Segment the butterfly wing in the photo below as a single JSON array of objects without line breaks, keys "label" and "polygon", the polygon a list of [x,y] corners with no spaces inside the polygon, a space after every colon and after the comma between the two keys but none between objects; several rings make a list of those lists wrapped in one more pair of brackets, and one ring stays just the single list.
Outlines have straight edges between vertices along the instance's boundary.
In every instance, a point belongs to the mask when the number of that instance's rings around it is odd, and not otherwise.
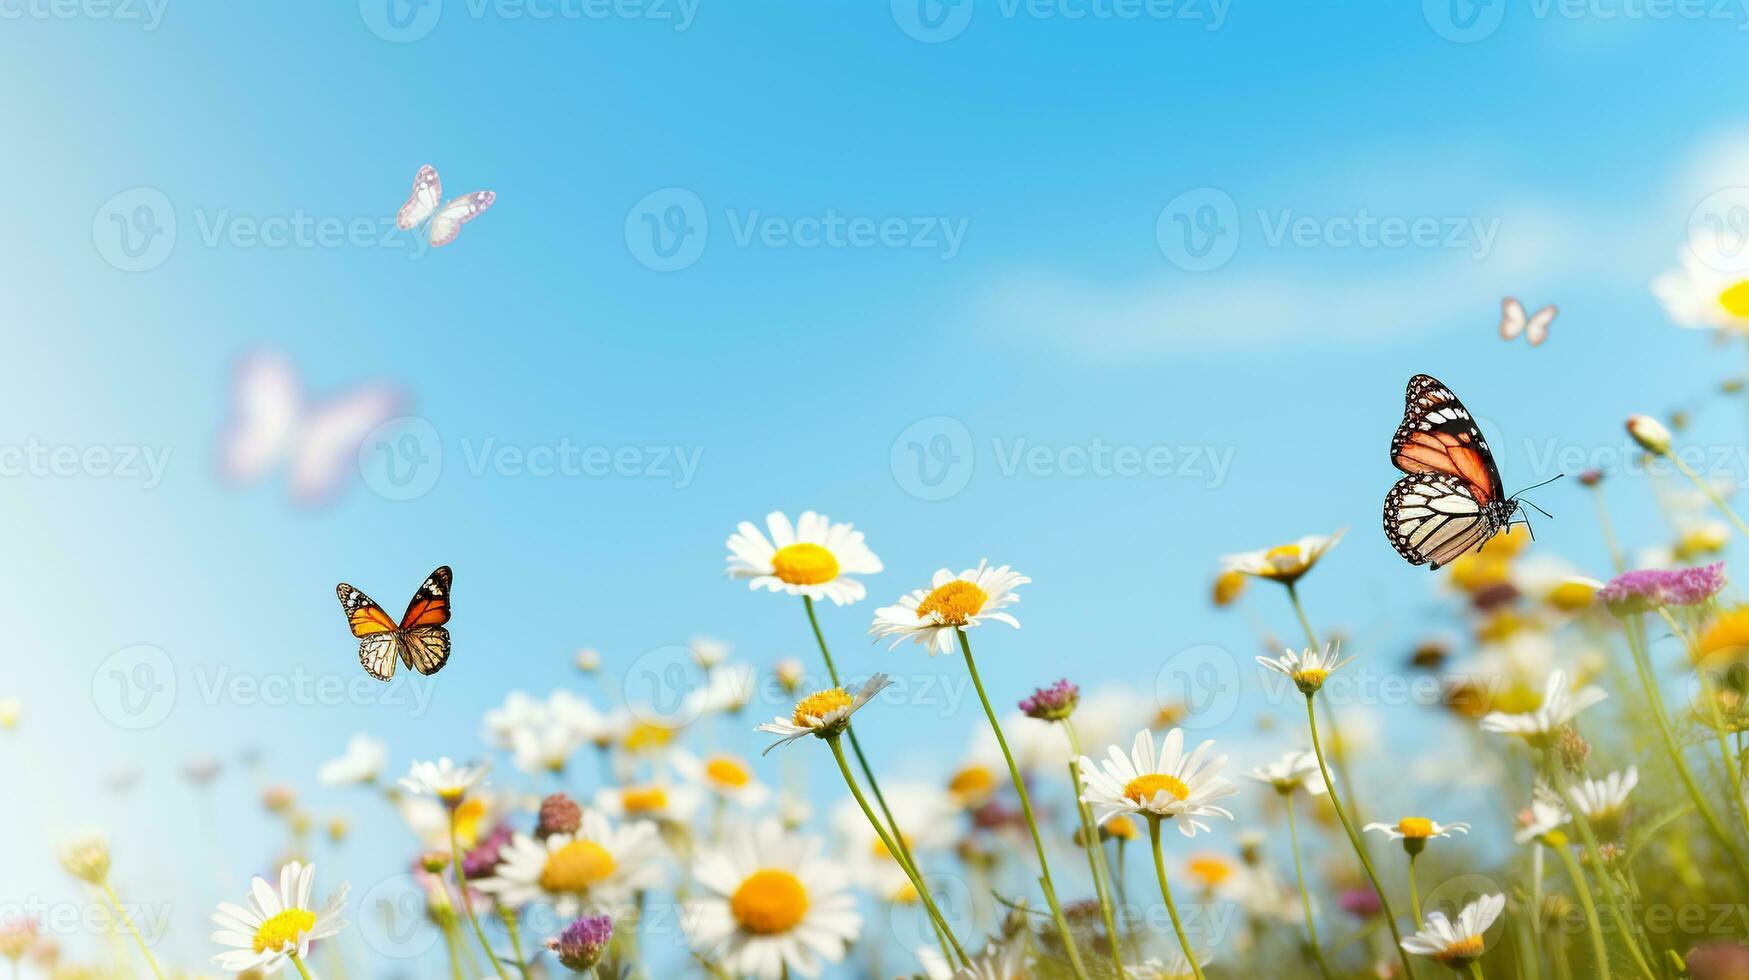
[{"label": "butterfly wing", "polygon": [[405,631],[424,626],[440,626],[448,622],[451,616],[450,597],[453,574],[449,566],[440,566],[429,575],[416,592],[403,616],[398,628]]},{"label": "butterfly wing", "polygon": [[1392,545],[1403,558],[1415,565],[1430,563],[1435,570],[1467,552],[1480,547],[1502,527],[1495,510],[1477,499],[1467,481],[1445,473],[1413,473],[1400,479],[1387,494],[1384,505],[1384,529]]},{"label": "butterfly wing", "polygon": [[1548,305],[1541,309],[1528,320],[1525,330],[1528,342],[1533,346],[1540,345],[1547,337],[1549,327],[1557,313],[1557,308],[1553,305]]},{"label": "butterfly wing", "polygon": [[1497,468],[1487,445],[1469,412],[1447,386],[1428,375],[1420,374],[1411,378],[1406,391],[1404,417],[1392,440],[1391,455],[1393,464],[1406,473],[1443,473],[1464,481],[1474,499],[1484,507],[1503,498],[1504,494]]},{"label": "butterfly wing", "polygon": [[397,214],[397,226],[403,230],[412,229],[433,215],[441,199],[442,190],[440,177],[435,168],[425,164],[417,172],[410,195]]},{"label": "butterfly wing", "polygon": [[450,243],[458,236],[462,225],[483,213],[495,203],[495,191],[482,191],[461,196],[448,202],[433,216],[429,230],[430,244],[434,247],[441,247]]},{"label": "butterfly wing", "polygon": [[393,416],[399,404],[399,394],[387,388],[372,386],[356,390],[312,410],[297,434],[289,483],[294,494],[306,502],[320,500],[336,488],[353,462],[359,446],[370,431]]},{"label": "butterfly wing", "polygon": [[443,667],[450,655],[451,643],[449,631],[441,626],[420,626],[398,633],[401,660],[409,667],[427,675],[433,674]]},{"label": "butterfly wing", "polygon": [[379,680],[388,681],[394,673],[397,656],[404,656],[400,651],[401,642],[395,622],[380,606],[363,593],[352,586],[343,583],[337,586],[337,594],[353,635],[359,639],[359,653],[361,664],[368,673]]},{"label": "butterfly wing", "polygon": [[232,419],[220,439],[220,467],[227,479],[239,483],[258,479],[283,458],[295,440],[302,408],[299,386],[290,363],[277,354],[262,353],[243,359],[237,368]]},{"label": "butterfly wing", "polygon": [[1510,296],[1503,299],[1502,304],[1502,312],[1499,324],[1499,332],[1502,339],[1509,341],[1516,339],[1524,330],[1526,326],[1525,312],[1521,303],[1515,298]]}]

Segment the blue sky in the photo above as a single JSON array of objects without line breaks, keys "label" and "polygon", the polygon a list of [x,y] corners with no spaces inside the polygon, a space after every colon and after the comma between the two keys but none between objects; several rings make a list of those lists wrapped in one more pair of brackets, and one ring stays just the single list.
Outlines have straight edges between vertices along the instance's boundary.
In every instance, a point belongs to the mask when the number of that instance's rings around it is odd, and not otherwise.
[{"label": "blue sky", "polygon": [[[1427,573],[1404,566],[1376,528],[1404,380],[1424,370],[1450,383],[1487,423],[1511,489],[1554,476],[1550,446],[1617,462],[1625,414],[1687,406],[1736,365],[1705,336],[1669,326],[1647,283],[1675,261],[1692,208],[1749,171],[1741,102],[1745,14],[1632,16],[1616,4],[1476,6],[1482,38],[1456,42],[1440,5],[1155,7],[959,0],[937,40],[905,4],[831,5],[626,4],[611,16],[533,16],[549,7],[428,0],[403,38],[365,4],[204,6],[161,8],[4,4],[10,233],[0,236],[12,357],[0,398],[6,446],[144,447],[169,457],[160,480],[28,472],[1,479],[14,556],[0,573],[13,628],[4,687],[28,716],[10,750],[33,756],[33,804],[0,813],[14,887],[58,901],[72,892],[38,841],[69,824],[110,827],[128,886],[178,896],[173,949],[190,962],[209,953],[200,924],[221,883],[189,880],[195,810],[175,771],[191,753],[260,747],[267,771],[304,785],[355,729],[389,738],[395,759],[477,752],[478,715],[512,689],[574,684],[569,651],[590,644],[622,673],[645,652],[709,633],[756,663],[813,652],[794,604],[722,581],[723,540],[739,520],[812,507],[858,523],[886,564],[866,603],[825,616],[845,667],[959,677],[957,664],[867,645],[867,617],[940,567],[1005,561],[1031,574],[1018,632],[979,637],[992,695],[1004,703],[1066,672],[1087,686],[1152,678],[1175,651],[1210,644],[1245,662],[1257,646],[1247,617],[1208,609],[1205,589],[1220,554],[1347,526],[1351,534],[1305,590],[1314,616],[1397,658],[1435,608]],[[239,489],[216,479],[215,448],[239,357],[283,351],[317,400],[372,382],[395,385],[434,435],[443,466],[428,494],[393,501],[356,477],[328,508],[293,505],[279,476]],[[456,655],[424,713],[378,702],[270,705],[205,694],[216,676],[355,675],[331,589],[346,579],[393,608],[440,562],[456,567]],[[441,252],[381,234],[421,163],[439,167],[449,193],[495,189],[497,205]],[[141,731],[117,728],[101,709],[108,658],[141,643],[166,652],[179,684],[164,720]],[[630,449],[632,476],[537,476],[468,464],[485,447]],[[869,734],[891,767],[936,775],[977,720],[969,703],[949,715]],[[121,268],[111,202],[138,187],[158,192],[177,226],[167,255],[142,272]],[[1606,570],[1589,504],[1568,481],[1540,491],[1539,542],[1599,574]],[[270,861],[276,843],[235,771],[219,783],[220,840],[240,874]],[[310,791],[313,807],[369,820],[348,866],[356,881],[392,871],[401,844],[368,802]],[[1562,306],[1547,346],[1501,345],[1493,326],[1503,293]],[[1173,459],[1171,475],[1079,475],[1074,466],[1095,444]],[[260,245],[258,229],[325,222],[368,228],[352,242]],[[912,442],[959,459],[957,494],[925,500]],[[1189,269],[1177,216],[1220,227],[1226,262]],[[693,231],[691,263],[665,272],[647,231],[677,214]],[[1610,485],[1639,544],[1658,538],[1643,485]],[[1705,402],[1696,441],[1741,441],[1739,408]],[[1418,243],[1346,244],[1368,217],[1425,229]],[[130,799],[103,794],[101,776],[134,765],[145,775]],[[1286,608],[1261,592],[1247,608],[1285,634]],[[697,460],[687,478],[660,472],[657,450]],[[1213,733],[1253,737],[1250,711]],[[816,225],[847,236],[812,246]]]}]

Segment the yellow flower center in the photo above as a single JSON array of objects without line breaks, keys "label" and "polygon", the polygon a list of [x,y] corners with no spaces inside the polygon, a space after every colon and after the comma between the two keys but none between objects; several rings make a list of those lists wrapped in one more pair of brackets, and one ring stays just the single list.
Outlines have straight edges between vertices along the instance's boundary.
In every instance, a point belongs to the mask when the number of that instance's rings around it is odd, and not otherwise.
[{"label": "yellow flower center", "polygon": [[627,750],[633,752],[645,751],[666,746],[672,739],[674,732],[670,727],[640,721],[631,728],[625,737],[624,745]]},{"label": "yellow flower center", "polygon": [[1479,957],[1484,951],[1485,944],[1483,935],[1473,935],[1448,945],[1435,957],[1443,962],[1466,961]]},{"label": "yellow flower center", "polygon": [[1265,557],[1271,564],[1279,568],[1289,568],[1298,564],[1301,560],[1301,551],[1298,544],[1286,544],[1269,549],[1266,553]]},{"label": "yellow flower center", "polygon": [[457,807],[454,815],[457,837],[465,847],[472,847],[478,840],[480,828],[486,809],[485,803],[480,798],[470,798]]},{"label": "yellow flower center", "polygon": [[747,767],[738,760],[728,756],[718,756],[710,759],[705,765],[705,773],[710,780],[721,787],[736,789],[743,787],[751,782],[751,774]]},{"label": "yellow flower center", "polygon": [[794,585],[817,585],[832,581],[839,575],[839,565],[837,559],[828,549],[817,544],[807,543],[795,543],[779,549],[771,559],[773,574],[783,582]]},{"label": "yellow flower center", "polygon": [[1163,774],[1144,774],[1130,781],[1124,788],[1124,796],[1139,804],[1145,804],[1153,800],[1158,791],[1165,790],[1178,800],[1185,800],[1189,794],[1189,789],[1181,780],[1174,776]]},{"label": "yellow flower center", "polygon": [[850,707],[853,703],[853,698],[842,688],[834,688],[812,694],[801,700],[796,707],[792,719],[795,726],[810,727],[810,718],[818,719],[835,710]]},{"label": "yellow flower center", "polygon": [[1138,838],[1140,832],[1135,822],[1126,817],[1120,815],[1109,820],[1104,826],[1105,833],[1110,837],[1125,840],[1132,840]]},{"label": "yellow flower center", "polygon": [[1736,282],[1721,291],[1718,299],[1721,306],[1732,316],[1740,318],[1749,318],[1749,279]]},{"label": "yellow flower center", "polygon": [[1235,571],[1222,572],[1217,578],[1213,588],[1213,601],[1216,606],[1226,606],[1235,601],[1243,591],[1246,583],[1246,579],[1243,573]]},{"label": "yellow flower center", "polygon": [[1233,865],[1225,859],[1215,855],[1197,855],[1188,860],[1186,865],[1188,872],[1205,887],[1211,888],[1217,886],[1229,878],[1234,870]]},{"label": "yellow flower center", "polygon": [[1294,671],[1293,678],[1297,683],[1321,686],[1330,674],[1330,670],[1325,668],[1307,668]]},{"label": "yellow flower center", "polygon": [[1433,825],[1429,819],[1418,817],[1404,817],[1399,821],[1397,829],[1405,838],[1414,839],[1426,839],[1433,835]]},{"label": "yellow flower center", "polygon": [[948,784],[948,790],[959,797],[971,799],[981,799],[995,788],[995,775],[989,768],[979,765],[973,765],[962,769],[953,775]]},{"label": "yellow flower center", "polygon": [[583,894],[613,873],[615,866],[614,858],[600,845],[590,841],[573,841],[564,845],[549,855],[539,877],[539,883],[545,892],[557,894]]},{"label": "yellow flower center", "polygon": [[659,812],[667,808],[668,800],[665,788],[660,786],[626,787],[621,792],[621,806],[627,814]]},{"label": "yellow flower center", "polygon": [[314,928],[316,917],[314,913],[300,908],[290,908],[269,918],[256,930],[253,941],[253,951],[259,953],[283,950],[295,945],[301,935]]},{"label": "yellow flower center", "polygon": [[962,626],[981,610],[989,597],[984,591],[972,582],[956,579],[933,590],[917,607],[917,616],[920,620],[935,615],[943,625]]},{"label": "yellow flower center", "polygon": [[744,929],[758,935],[769,935],[787,932],[802,921],[809,907],[806,889],[795,875],[785,870],[765,869],[755,872],[742,881],[730,899],[731,912]]}]

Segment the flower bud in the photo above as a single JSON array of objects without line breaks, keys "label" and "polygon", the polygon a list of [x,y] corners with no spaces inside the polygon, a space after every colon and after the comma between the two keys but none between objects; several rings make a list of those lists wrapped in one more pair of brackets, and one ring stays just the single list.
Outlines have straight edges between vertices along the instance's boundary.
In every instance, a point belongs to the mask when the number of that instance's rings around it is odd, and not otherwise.
[{"label": "flower bud", "polygon": [[1649,452],[1662,455],[1669,451],[1671,442],[1671,433],[1663,424],[1648,416],[1642,415],[1633,415],[1627,420],[1626,427],[1629,434],[1642,448]]}]

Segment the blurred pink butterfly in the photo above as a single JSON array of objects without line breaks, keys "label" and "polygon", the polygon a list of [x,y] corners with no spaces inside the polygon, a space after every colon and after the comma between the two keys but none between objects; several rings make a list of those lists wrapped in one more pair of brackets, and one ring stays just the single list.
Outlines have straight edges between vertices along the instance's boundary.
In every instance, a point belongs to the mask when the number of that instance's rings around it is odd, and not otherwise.
[{"label": "blurred pink butterfly", "polygon": [[358,447],[373,429],[397,415],[402,398],[396,391],[381,385],[364,385],[316,405],[306,400],[290,363],[278,353],[264,352],[248,356],[239,363],[234,384],[235,397],[232,418],[220,438],[219,459],[222,474],[234,484],[253,483],[283,464],[289,466],[289,492],[302,503],[317,503],[334,492],[355,462]]},{"label": "blurred pink butterfly", "polygon": [[1557,308],[1553,305],[1548,305],[1527,318],[1525,309],[1515,297],[1506,297],[1502,303],[1502,314],[1498,330],[1503,340],[1511,341],[1523,333],[1531,346],[1538,346],[1547,338],[1549,326],[1557,314]]},{"label": "blurred pink butterfly", "polygon": [[441,247],[450,243],[458,236],[462,225],[486,211],[495,202],[495,191],[482,191],[465,194],[440,205],[442,194],[441,178],[434,167],[426,164],[418,170],[410,195],[398,212],[397,223],[401,230],[411,230],[429,219],[429,242],[434,247]]}]

